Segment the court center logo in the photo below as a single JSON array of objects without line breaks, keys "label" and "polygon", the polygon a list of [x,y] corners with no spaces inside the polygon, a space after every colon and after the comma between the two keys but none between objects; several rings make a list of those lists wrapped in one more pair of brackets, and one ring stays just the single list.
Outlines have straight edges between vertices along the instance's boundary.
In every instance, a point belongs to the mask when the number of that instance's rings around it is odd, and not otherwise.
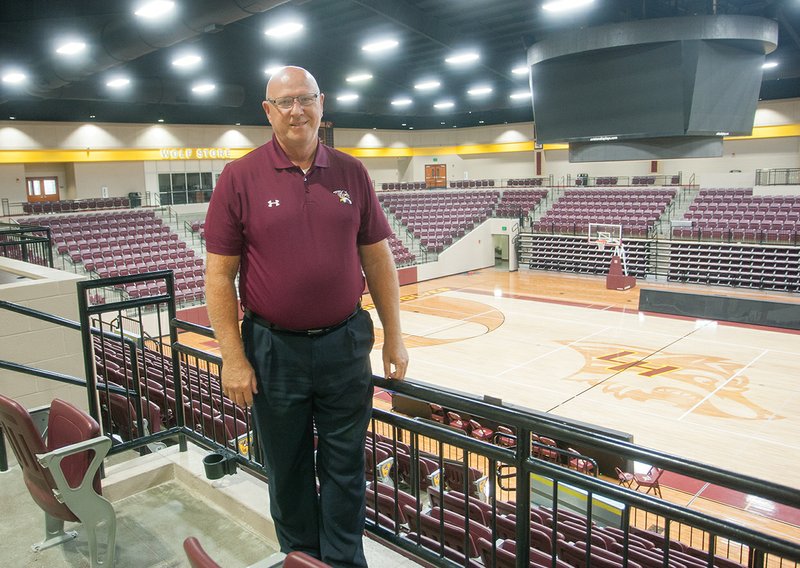
[{"label": "court center logo", "polygon": [[646,348],[628,345],[600,343],[585,343],[576,345],[568,341],[559,341],[582,354],[585,365],[569,379],[598,386],[603,392],[621,400],[625,399],[643,402],[660,402],[691,413],[710,416],[754,420],[776,420],[786,418],[759,405],[748,397],[751,389],[750,380],[742,371],[741,363],[725,358],[700,354],[660,352],[653,354]]},{"label": "court center logo", "polygon": [[340,203],[344,203],[352,205],[352,201],[350,197],[349,192],[345,190],[336,190],[332,192],[339,197]]}]

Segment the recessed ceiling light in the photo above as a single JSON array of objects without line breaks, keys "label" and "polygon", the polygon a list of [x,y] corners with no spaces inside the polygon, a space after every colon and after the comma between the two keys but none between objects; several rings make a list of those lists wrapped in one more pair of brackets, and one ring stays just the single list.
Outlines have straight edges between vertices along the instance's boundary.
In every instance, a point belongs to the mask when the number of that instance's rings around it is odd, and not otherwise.
[{"label": "recessed ceiling light", "polygon": [[452,101],[440,101],[440,102],[433,104],[434,108],[439,109],[446,109],[451,108],[455,106],[455,103]]},{"label": "recessed ceiling light", "polygon": [[396,106],[405,106],[409,105],[413,103],[413,100],[410,98],[399,98],[391,101],[391,105]]},{"label": "recessed ceiling light", "polygon": [[136,16],[149,19],[156,18],[165,14],[174,9],[174,2],[170,0],[152,0],[142,3],[139,8],[134,12]]},{"label": "recessed ceiling light", "polygon": [[164,119],[162,118],[160,118],[156,121],[159,123],[163,123],[164,121]]},{"label": "recessed ceiling light", "polygon": [[56,48],[56,53],[63,55],[74,55],[83,51],[86,49],[86,44],[81,41],[71,41],[63,43]]},{"label": "recessed ceiling light", "polygon": [[176,67],[186,68],[196,66],[202,61],[202,57],[196,54],[187,54],[176,58],[172,60],[172,65]]},{"label": "recessed ceiling light", "polygon": [[445,62],[449,64],[463,64],[473,62],[479,60],[479,54],[476,52],[464,52],[456,54],[445,59]]},{"label": "recessed ceiling light", "polygon": [[439,123],[442,125],[444,125],[447,123],[443,121]]},{"label": "recessed ceiling light", "polygon": [[395,48],[399,45],[399,42],[393,39],[386,39],[369,43],[363,45],[361,49],[366,52],[370,52],[372,53],[379,52]]},{"label": "recessed ceiling light", "polygon": [[272,65],[264,69],[265,74],[271,76],[284,67],[286,66],[284,65]]},{"label": "recessed ceiling light", "polygon": [[404,127],[407,126],[407,123],[403,123],[400,125]]},{"label": "recessed ceiling light", "polygon": [[561,12],[568,11],[582,7],[591,4],[595,0],[550,0],[542,5],[543,10],[551,12]]},{"label": "recessed ceiling light", "polygon": [[516,67],[511,70],[512,74],[519,75],[527,75],[529,71],[528,67],[526,66],[518,66],[520,67]]},{"label": "recessed ceiling light", "polygon": [[236,122],[235,124],[236,126],[240,126],[241,124],[240,122]]},{"label": "recessed ceiling light", "polygon": [[512,93],[509,97],[509,98],[514,99],[521,99],[530,98],[532,94],[528,91],[520,91],[522,92],[518,92]]},{"label": "recessed ceiling light", "polygon": [[123,77],[117,77],[107,82],[106,85],[111,88],[120,88],[126,86],[130,84],[130,79]]},{"label": "recessed ceiling light", "polygon": [[200,94],[204,94],[212,92],[216,89],[216,85],[213,83],[200,83],[193,86],[191,90],[196,93]]},{"label": "recessed ceiling light", "polygon": [[303,24],[298,22],[285,22],[269,28],[264,31],[264,34],[271,37],[282,38],[291,36],[296,34],[303,30],[304,28]]},{"label": "recessed ceiling light", "polygon": [[763,69],[770,69],[774,68],[778,66],[778,62],[771,61],[773,62],[765,62],[762,66]]},{"label": "recessed ceiling light", "polygon": [[97,117],[94,115],[90,115],[89,117],[90,119],[94,119]]},{"label": "recessed ceiling light", "polygon": [[344,102],[351,102],[356,100],[359,98],[358,94],[354,93],[348,93],[337,96],[337,101]]},{"label": "recessed ceiling light", "polygon": [[17,118],[14,116],[9,116],[9,120],[14,120]]},{"label": "recessed ceiling light", "polygon": [[411,126],[407,128],[409,128],[409,130],[413,130],[414,128],[415,127]]},{"label": "recessed ceiling light", "polygon": [[432,90],[441,86],[440,82],[431,80],[433,81],[428,81],[419,83],[414,85],[414,88],[418,90]]},{"label": "recessed ceiling light", "polygon": [[479,96],[489,94],[493,92],[492,88],[488,86],[479,86],[481,87],[476,87],[468,90],[467,93],[472,96]]},{"label": "recessed ceiling light", "polygon": [[483,120],[479,120],[478,122],[479,124],[483,124],[486,122]]},{"label": "recessed ceiling light", "polygon": [[368,73],[362,73],[360,74],[352,75],[346,78],[346,82],[351,83],[355,83],[369,81],[374,77]]},{"label": "recessed ceiling light", "polygon": [[18,84],[23,82],[28,78],[24,73],[16,71],[12,71],[7,73],[3,75],[2,80],[3,82],[11,84]]}]

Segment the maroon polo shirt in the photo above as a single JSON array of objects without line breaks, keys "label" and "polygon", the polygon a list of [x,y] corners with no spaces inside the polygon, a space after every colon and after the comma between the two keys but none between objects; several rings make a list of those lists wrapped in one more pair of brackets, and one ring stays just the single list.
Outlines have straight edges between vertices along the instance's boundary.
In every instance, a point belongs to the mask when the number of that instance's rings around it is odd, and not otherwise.
[{"label": "maroon polo shirt", "polygon": [[306,174],[291,162],[273,136],[271,141],[227,165],[222,172],[212,195],[205,224],[205,238],[208,251],[215,254],[241,257],[240,276],[240,298],[243,305],[270,322],[289,329],[314,329],[338,323],[351,314],[364,290],[364,281],[357,246],[376,243],[388,237],[392,232],[375,194],[367,170],[358,160],[320,143],[312,166]]}]

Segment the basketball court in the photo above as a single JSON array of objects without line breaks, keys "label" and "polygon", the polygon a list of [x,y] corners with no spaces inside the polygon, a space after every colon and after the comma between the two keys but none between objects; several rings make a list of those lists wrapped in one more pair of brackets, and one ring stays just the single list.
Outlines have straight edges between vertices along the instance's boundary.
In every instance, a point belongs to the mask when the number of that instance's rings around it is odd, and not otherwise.
[{"label": "basketball court", "polygon": [[[605,277],[566,275],[525,270],[517,272],[487,269],[401,287],[401,317],[410,357],[408,377],[456,391],[492,396],[512,404],[631,433],[638,444],[800,489],[800,387],[795,378],[800,365],[800,332],[638,312],[639,288],[681,289],[695,293],[710,293],[707,287],[638,281],[638,287],[623,291],[606,290]],[[790,539],[800,539],[800,512],[676,476],[664,478],[665,498],[704,509]],[[723,293],[786,302],[800,301],[788,294],[723,289]],[[372,311],[377,331],[372,371],[382,373],[380,323],[367,295],[363,305]],[[198,337],[203,349],[213,348],[214,342]],[[387,392],[375,403],[387,408]]]}]

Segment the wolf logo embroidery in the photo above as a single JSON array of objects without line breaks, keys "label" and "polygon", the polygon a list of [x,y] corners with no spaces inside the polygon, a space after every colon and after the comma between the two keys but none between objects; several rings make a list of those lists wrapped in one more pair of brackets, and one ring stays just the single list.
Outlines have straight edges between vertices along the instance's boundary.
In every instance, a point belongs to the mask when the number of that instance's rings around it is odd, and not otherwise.
[{"label": "wolf logo embroidery", "polygon": [[347,190],[336,190],[332,192],[337,195],[339,198],[340,203],[352,204],[352,201]]}]

